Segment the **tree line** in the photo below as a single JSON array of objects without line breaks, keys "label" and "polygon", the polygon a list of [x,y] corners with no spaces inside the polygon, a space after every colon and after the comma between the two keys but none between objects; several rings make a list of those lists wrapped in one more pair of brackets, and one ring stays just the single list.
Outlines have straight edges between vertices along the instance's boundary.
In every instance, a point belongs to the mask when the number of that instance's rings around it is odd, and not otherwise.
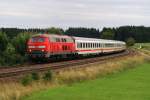
[{"label": "tree line", "polygon": [[101,38],[111,39],[125,41],[129,38],[133,38],[135,41],[140,43],[141,42],[150,42],[150,27],[138,26],[121,26],[123,27],[115,28],[103,28],[102,33],[101,31],[102,35],[101,33]]},{"label": "tree line", "polygon": [[46,33],[46,32],[54,34],[63,34],[71,36],[85,37],[92,38],[100,38],[107,39],[118,40],[125,41],[129,38],[131,38],[135,39],[136,42],[150,42],[150,27],[138,26],[120,26],[122,27],[112,28],[105,28],[105,27],[100,31],[99,29],[91,28],[83,28],[81,27],[77,28],[73,28],[71,27],[66,30],[64,30],[60,28],[54,28],[56,27],[41,29],[36,28],[32,29],[27,29],[11,28],[0,28],[0,32],[6,33],[6,34],[10,40],[11,39],[15,37],[20,33],[26,32],[29,33],[33,34],[36,33]]}]

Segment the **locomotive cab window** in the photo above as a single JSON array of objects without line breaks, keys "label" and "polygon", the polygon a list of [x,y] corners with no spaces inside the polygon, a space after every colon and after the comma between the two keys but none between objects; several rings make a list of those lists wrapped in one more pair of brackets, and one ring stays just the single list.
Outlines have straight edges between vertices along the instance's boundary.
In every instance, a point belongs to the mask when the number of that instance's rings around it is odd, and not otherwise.
[{"label": "locomotive cab window", "polygon": [[44,42],[45,40],[45,38],[43,37],[34,37],[30,40],[33,42]]}]

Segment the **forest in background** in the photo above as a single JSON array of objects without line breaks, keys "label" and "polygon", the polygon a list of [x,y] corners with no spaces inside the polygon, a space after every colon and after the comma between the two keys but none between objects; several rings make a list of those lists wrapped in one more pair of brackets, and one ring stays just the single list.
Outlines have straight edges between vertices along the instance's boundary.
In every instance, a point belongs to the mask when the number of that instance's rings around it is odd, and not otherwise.
[{"label": "forest in background", "polygon": [[108,28],[104,27],[101,31],[99,29],[91,28],[81,28],[83,27],[75,28],[71,27],[66,30],[64,30],[60,28],[55,28],[55,27],[43,29],[34,28],[32,29],[27,29],[11,28],[0,28],[0,32],[6,33],[7,37],[10,39],[14,38],[15,37],[20,33],[24,33],[24,32],[33,34],[36,33],[43,33],[47,32],[51,34],[63,34],[71,36],[85,37],[92,38],[100,38],[107,39],[118,40],[125,41],[130,37],[132,37],[136,42],[141,43],[146,42],[150,42],[150,27],[138,26],[120,26],[122,27],[112,28]]}]

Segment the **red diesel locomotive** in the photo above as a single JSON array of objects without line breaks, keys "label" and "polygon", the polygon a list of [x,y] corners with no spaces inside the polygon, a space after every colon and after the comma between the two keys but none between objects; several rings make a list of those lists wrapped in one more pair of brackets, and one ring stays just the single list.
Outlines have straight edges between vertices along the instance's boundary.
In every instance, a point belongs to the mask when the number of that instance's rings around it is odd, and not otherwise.
[{"label": "red diesel locomotive", "polygon": [[34,36],[29,40],[27,46],[28,44],[28,50],[27,48],[28,55],[32,58],[47,58],[55,56],[59,56],[73,54],[71,53],[75,52],[75,46],[73,38],[68,36],[63,35],[43,34],[39,34]]}]

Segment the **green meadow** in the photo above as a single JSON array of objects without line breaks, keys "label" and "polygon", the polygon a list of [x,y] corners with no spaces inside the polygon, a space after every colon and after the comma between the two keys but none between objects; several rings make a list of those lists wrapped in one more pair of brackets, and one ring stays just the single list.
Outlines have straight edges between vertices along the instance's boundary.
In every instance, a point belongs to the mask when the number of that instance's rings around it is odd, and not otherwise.
[{"label": "green meadow", "polygon": [[142,49],[150,50],[150,43],[136,43],[134,46],[135,48]]},{"label": "green meadow", "polygon": [[119,72],[115,74],[106,75],[105,77],[98,78],[94,80],[89,80],[69,85],[61,86],[49,89],[43,90],[39,92],[35,92],[29,95],[22,98],[22,100],[150,100],[150,64],[148,63],[144,63],[132,69],[120,72]]}]

